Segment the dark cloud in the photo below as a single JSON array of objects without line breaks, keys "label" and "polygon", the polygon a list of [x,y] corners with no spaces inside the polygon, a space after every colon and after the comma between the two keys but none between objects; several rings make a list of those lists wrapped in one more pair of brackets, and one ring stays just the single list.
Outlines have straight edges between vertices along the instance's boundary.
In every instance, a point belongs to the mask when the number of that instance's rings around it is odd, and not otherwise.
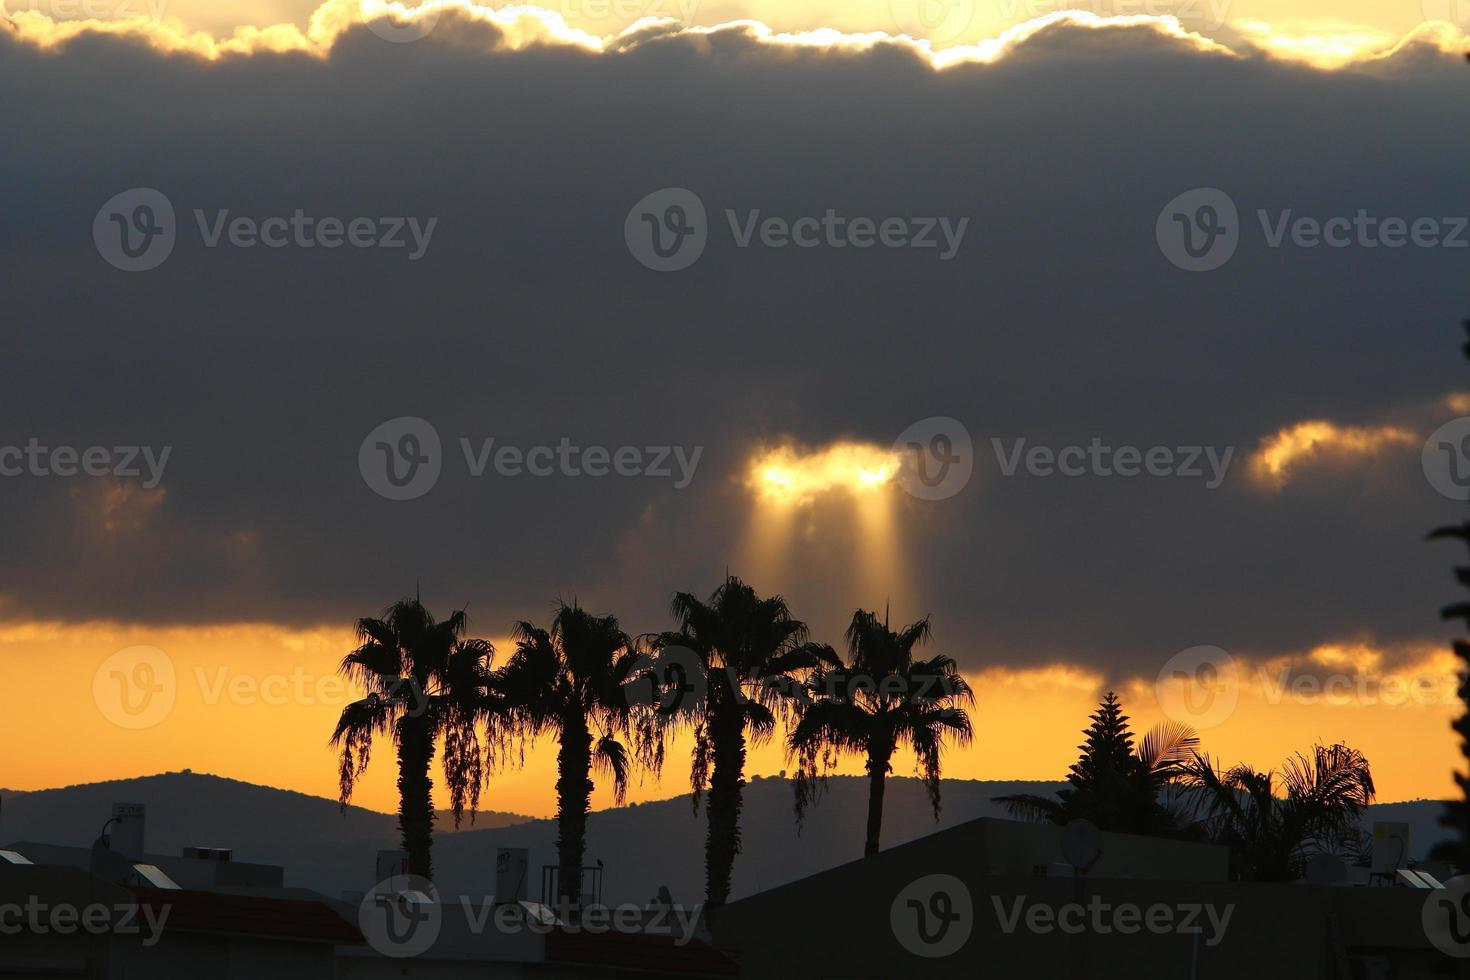
[{"label": "dark cloud", "polygon": [[[708,590],[744,552],[750,500],[739,482],[750,447],[777,438],[889,442],[913,421],[940,414],[962,419],[976,440],[976,478],[949,501],[904,500],[896,526],[911,577],[895,615],[934,614],[942,642],[971,666],[1070,659],[1118,672],[1149,671],[1176,649],[1203,643],[1268,653],[1361,634],[1387,644],[1435,633],[1451,556],[1421,544],[1424,530],[1461,512],[1424,482],[1417,447],[1386,452],[1368,464],[1309,469],[1277,492],[1251,485],[1240,462],[1217,491],[1198,480],[1002,477],[990,442],[1239,447],[1307,418],[1373,425],[1461,386],[1456,330],[1470,249],[1267,248],[1255,211],[1441,218],[1461,212],[1470,105],[1462,66],[1411,48],[1391,70],[1326,72],[1200,50],[1149,29],[1051,27],[1013,57],[936,72],[908,47],[838,52],[767,45],[742,30],[659,38],[610,55],[553,45],[504,52],[493,26],[446,23],[417,44],[388,44],[360,27],[341,38],[329,57],[260,54],[209,62],[96,36],[44,53],[0,36],[4,269],[3,445],[173,446],[160,503],[145,506],[96,487],[81,479],[0,479],[0,587],[9,615],[77,620],[346,622],[420,583],[439,606],[469,602],[480,630],[493,635],[561,593],[621,614],[634,630],[661,628],[672,589]],[[456,440],[495,437],[499,445],[705,446],[691,487],[653,478],[470,478]],[[736,248],[723,214],[968,217],[963,246],[951,262],[926,249]],[[264,218],[302,209],[311,216],[438,218],[422,260],[401,249],[204,248],[192,211]],[[408,503],[381,499],[358,475],[358,444],[380,422],[405,414],[430,419],[445,442],[444,473],[430,494]],[[1160,208],[1190,187],[1221,187],[1239,204],[1245,231],[1234,259],[1208,275],[1175,269],[1154,241]],[[158,270],[125,275],[100,259],[90,232],[99,206],[131,187],[159,188],[179,212],[179,243]],[[694,190],[714,226],[706,253],[688,270],[660,275],[638,265],[623,242],[632,203],[665,186]],[[853,531],[833,517],[796,543],[790,573],[757,586],[783,589],[826,632],[852,607],[885,601],[852,589]]]}]

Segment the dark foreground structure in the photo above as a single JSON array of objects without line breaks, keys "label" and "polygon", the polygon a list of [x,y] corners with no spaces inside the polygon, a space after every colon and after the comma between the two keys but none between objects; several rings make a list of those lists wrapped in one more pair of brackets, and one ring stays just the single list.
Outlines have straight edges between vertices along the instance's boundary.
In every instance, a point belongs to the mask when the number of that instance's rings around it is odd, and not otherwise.
[{"label": "dark foreground structure", "polygon": [[[545,978],[740,977],[842,980],[925,978],[1305,978],[1309,980],[1399,980],[1469,975],[1470,934],[1460,948],[1432,941],[1423,922],[1427,901],[1453,892],[1418,889],[1397,875],[1333,884],[1257,884],[1229,882],[1227,852],[1217,846],[1108,834],[1079,839],[1057,827],[982,818],[731,904],[706,916],[680,908],[680,918],[659,917],[651,906],[593,932],[522,896],[431,897],[407,887],[336,897],[282,887],[282,868],[233,862],[228,852],[201,848],[177,856],[116,854],[100,842],[90,849],[23,841],[0,847],[0,977],[171,978],[426,978]],[[378,911],[405,917],[385,933],[374,926]]]}]

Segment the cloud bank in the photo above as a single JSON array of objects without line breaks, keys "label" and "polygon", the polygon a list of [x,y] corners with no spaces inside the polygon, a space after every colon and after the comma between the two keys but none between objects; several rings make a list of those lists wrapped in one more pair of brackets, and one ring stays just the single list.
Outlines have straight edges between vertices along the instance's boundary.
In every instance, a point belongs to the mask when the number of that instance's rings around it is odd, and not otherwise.
[{"label": "cloud bank", "polygon": [[[466,603],[487,635],[565,595],[621,614],[632,630],[664,628],[670,591],[711,589],[727,567],[782,593],[830,639],[856,605],[935,617],[938,643],[971,670],[1072,663],[1105,677],[1147,675],[1177,649],[1202,644],[1284,657],[1354,638],[1392,649],[1436,636],[1452,558],[1420,543],[1425,530],[1462,512],[1424,478],[1419,443],[1453,414],[1444,396],[1465,386],[1457,349],[1467,251],[1456,247],[1330,247],[1269,238],[1282,217],[1454,218],[1470,131],[1458,40],[1431,30],[1348,71],[1323,72],[1160,22],[1051,18],[973,52],[881,36],[779,35],[751,23],[704,30],[650,22],[607,40],[538,16],[445,4],[434,30],[412,44],[375,34],[355,4],[325,4],[306,31],[268,28],[227,38],[15,16],[0,36],[4,131],[2,256],[7,270],[4,447],[44,446],[46,468],[0,479],[0,606],[13,621],[342,624],[417,586],[440,608]],[[930,500],[895,489],[882,516],[821,495],[778,524],[762,513],[747,473],[760,446],[889,446],[917,421],[944,416],[966,427],[974,474],[956,494]],[[1234,257],[1209,273],[1184,272],[1159,243],[1166,203],[1195,187],[1223,190],[1240,213]],[[680,272],[652,272],[627,244],[633,204],[670,187],[692,192],[707,214],[708,243]],[[157,190],[176,214],[173,251],[152,271],[125,273],[100,254],[93,230],[114,220],[102,205],[136,187]],[[431,490],[391,500],[362,476],[368,434],[403,416],[427,421],[440,447]],[[1251,478],[1251,456],[1310,421],[1333,433],[1405,431],[1324,465],[1300,454],[1272,489]],[[88,448],[171,448],[162,482],[81,471]],[[937,218],[970,219],[957,252],[887,244]],[[687,488],[656,471],[674,448],[703,450]],[[1234,447],[1234,465],[1213,490],[1188,464]],[[412,220],[434,229],[417,259],[387,243]],[[1054,465],[1006,467],[1018,438]],[[790,237],[823,224],[842,230],[807,248]],[[115,219],[140,230],[159,216],[128,209]],[[512,476],[495,461],[505,447],[523,464]]]}]

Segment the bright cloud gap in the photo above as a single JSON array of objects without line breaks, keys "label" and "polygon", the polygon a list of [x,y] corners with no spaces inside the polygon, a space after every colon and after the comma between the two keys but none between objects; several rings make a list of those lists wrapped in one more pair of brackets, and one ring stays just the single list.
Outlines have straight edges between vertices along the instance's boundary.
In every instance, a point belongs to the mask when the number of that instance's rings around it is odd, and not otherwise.
[{"label": "bright cloud gap", "polygon": [[896,452],[873,445],[854,442],[839,442],[818,450],[803,450],[790,444],[767,449],[756,454],[750,462],[747,483],[765,500],[790,504],[806,504],[825,494],[836,492],[859,495],[875,492],[893,481],[899,470],[900,460]]}]

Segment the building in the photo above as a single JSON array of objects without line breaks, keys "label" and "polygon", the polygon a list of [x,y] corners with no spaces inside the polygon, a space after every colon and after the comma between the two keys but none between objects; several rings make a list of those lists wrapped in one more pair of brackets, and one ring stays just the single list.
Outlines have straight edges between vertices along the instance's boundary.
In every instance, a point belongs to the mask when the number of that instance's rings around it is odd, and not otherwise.
[{"label": "building", "polygon": [[1077,875],[1065,858],[1066,838],[1061,828],[981,818],[728,905],[710,916],[714,944],[738,959],[744,977],[838,980],[913,977],[964,980],[1011,978],[1300,978],[1304,980],[1384,980],[1470,975],[1432,944],[1421,921],[1427,893],[1406,887],[1361,887],[1229,882],[1222,847],[1104,833],[1094,842],[1100,852],[1087,875]]},{"label": "building", "polygon": [[91,980],[198,980],[311,980],[391,978],[417,980],[579,980],[583,978],[713,978],[739,975],[736,961],[708,945],[694,910],[631,909],[632,916],[571,924],[546,907],[522,899],[498,902],[494,896],[427,896],[392,890],[335,898],[283,886],[284,868],[235,861],[229,849],[190,847],[177,856],[148,853],[144,846],[145,815],[133,807],[121,825],[126,833],[105,834],[89,848],[23,840],[0,847],[0,978],[75,977]]}]

